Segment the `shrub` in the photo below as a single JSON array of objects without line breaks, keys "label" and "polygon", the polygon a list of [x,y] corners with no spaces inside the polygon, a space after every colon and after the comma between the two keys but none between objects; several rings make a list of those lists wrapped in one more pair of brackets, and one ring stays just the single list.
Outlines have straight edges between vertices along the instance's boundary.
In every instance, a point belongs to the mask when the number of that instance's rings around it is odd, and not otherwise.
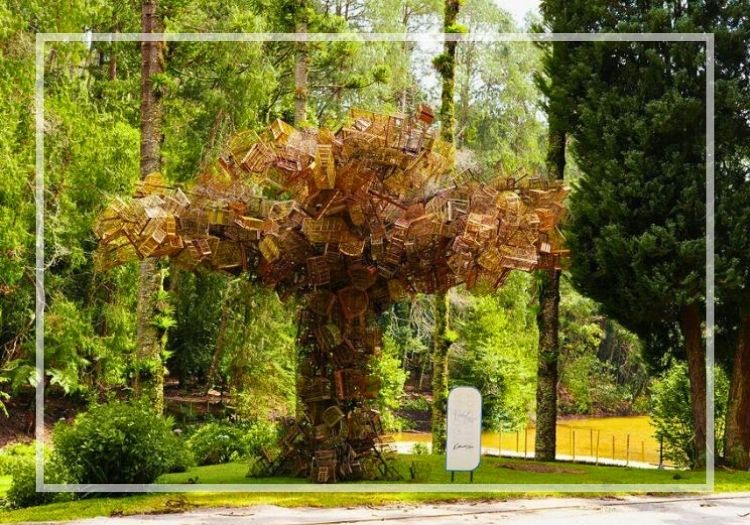
[{"label": "shrub", "polygon": [[[12,477],[11,485],[5,497],[5,505],[11,509],[35,506],[58,501],[66,501],[72,499],[72,494],[66,493],[36,492],[36,474],[35,451],[33,444],[12,444],[0,450],[0,475],[8,475]],[[45,468],[45,475],[47,483],[65,483],[69,481],[64,467],[54,461],[47,461]]]},{"label": "shrub", "polygon": [[53,439],[56,457],[68,470],[72,478],[81,483],[150,483],[163,473],[185,470],[192,461],[182,441],[171,432],[171,420],[163,418],[144,405],[117,402],[109,404],[96,406],[77,416],[72,424],[60,423],[54,428]]},{"label": "shrub", "polygon": [[[694,466],[700,454],[705,452],[696,450],[694,439],[689,377],[686,364],[680,363],[673,365],[651,385],[651,402],[649,413],[656,429],[656,437],[664,441],[664,457],[680,466]],[[716,443],[719,448],[722,442],[720,437],[723,433],[727,409],[727,400],[729,385],[725,372],[719,367],[715,367],[715,419]],[[722,450],[716,450],[720,454]]]},{"label": "shrub", "polygon": [[207,465],[223,463],[256,456],[260,453],[261,447],[273,444],[276,436],[275,427],[271,424],[259,422],[253,423],[243,423],[211,422],[200,427],[187,441],[188,446],[199,465]]},{"label": "shrub", "polygon": [[0,476],[11,476],[14,468],[23,461],[28,458],[33,458],[35,452],[34,445],[30,443],[13,443],[0,449]]}]

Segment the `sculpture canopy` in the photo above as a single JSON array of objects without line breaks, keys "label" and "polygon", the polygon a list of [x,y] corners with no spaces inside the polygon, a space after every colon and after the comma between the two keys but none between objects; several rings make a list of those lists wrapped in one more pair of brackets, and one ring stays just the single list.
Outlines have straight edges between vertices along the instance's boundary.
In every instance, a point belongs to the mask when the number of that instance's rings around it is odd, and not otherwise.
[{"label": "sculpture canopy", "polygon": [[296,129],[278,120],[260,135],[247,132],[235,137],[224,155],[188,189],[167,186],[159,174],[151,174],[140,183],[134,200],[114,200],[96,222],[95,233],[102,243],[94,255],[97,266],[104,269],[146,257],[169,257],[179,266],[190,269],[199,265],[231,273],[249,272],[284,294],[305,294],[307,307],[300,315],[300,394],[306,412],[288,425],[278,453],[266,456],[267,469],[274,471],[285,468],[323,482],[389,473],[379,418],[367,401],[377,395],[377,387],[369,378],[369,359],[379,351],[380,337],[373,317],[393,302],[403,300],[411,294],[443,292],[459,284],[496,289],[512,270],[559,269],[566,254],[558,225],[564,214],[564,200],[568,190],[560,183],[532,177],[520,181],[501,176],[486,184],[468,181],[441,188],[453,171],[453,147],[435,138],[432,109],[421,105],[415,115],[386,115],[355,109],[340,130]]}]

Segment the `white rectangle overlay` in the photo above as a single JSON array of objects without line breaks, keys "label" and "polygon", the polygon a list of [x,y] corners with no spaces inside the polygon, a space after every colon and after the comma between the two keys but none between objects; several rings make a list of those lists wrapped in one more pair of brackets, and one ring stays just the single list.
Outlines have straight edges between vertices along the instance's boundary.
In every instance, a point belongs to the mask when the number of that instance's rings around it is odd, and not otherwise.
[{"label": "white rectangle overlay", "polygon": [[[37,33],[35,51],[35,124],[36,146],[35,196],[36,210],[36,260],[35,267],[36,289],[36,407],[36,488],[38,492],[83,492],[126,493],[187,492],[313,493],[391,493],[424,492],[464,493],[519,492],[563,493],[664,492],[680,493],[713,491],[715,482],[715,456],[714,383],[713,370],[715,358],[715,276],[715,210],[714,69],[715,42],[713,33],[502,33],[483,35],[448,33]],[[352,41],[359,42],[410,42],[441,43],[445,41],[472,42],[694,42],[705,44],[706,63],[706,196],[706,317],[705,326],[706,348],[706,392],[707,398],[706,483],[641,484],[637,483],[504,484],[396,483],[357,483],[319,484],[309,483],[265,484],[49,484],[44,482],[44,316],[45,312],[44,267],[44,110],[45,44],[52,42],[75,42],[88,43],[93,42],[263,42],[267,41],[320,42]]]}]

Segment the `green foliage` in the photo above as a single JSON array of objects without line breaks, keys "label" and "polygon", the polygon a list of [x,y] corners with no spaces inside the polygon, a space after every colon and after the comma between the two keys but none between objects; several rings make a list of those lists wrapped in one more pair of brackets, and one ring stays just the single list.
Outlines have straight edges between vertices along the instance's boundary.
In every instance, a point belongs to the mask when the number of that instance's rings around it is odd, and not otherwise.
[{"label": "green foliage", "polygon": [[[686,364],[678,363],[668,368],[651,386],[651,401],[649,410],[656,429],[656,438],[664,440],[664,450],[665,458],[683,466],[692,466],[703,452],[695,449],[690,392],[690,385]],[[721,453],[721,437],[724,431],[727,411],[727,397],[729,389],[729,383],[725,373],[720,367],[714,367],[715,389],[714,410],[716,434],[717,453]]]},{"label": "green foliage", "polygon": [[13,470],[26,458],[33,457],[35,453],[34,445],[29,443],[12,443],[0,449],[0,476],[5,476],[12,475]]},{"label": "green foliage", "polygon": [[403,368],[399,356],[400,350],[394,337],[390,334],[384,334],[382,351],[372,359],[371,370],[374,380],[378,382],[380,386],[377,401],[384,427],[388,431],[396,431],[401,429],[401,423],[394,414],[395,410],[399,408],[401,398],[404,392],[404,387],[408,374]]},{"label": "green foliage", "polygon": [[563,278],[561,282],[560,329],[560,386],[559,411],[564,414],[598,414],[629,415],[636,412],[636,403],[643,399],[648,382],[648,373],[642,358],[640,341],[635,336],[601,314],[600,307],[595,302],[582,296],[571,287],[568,280]]},{"label": "green foliage", "polygon": [[150,483],[163,473],[184,470],[192,461],[181,440],[172,433],[170,420],[155,414],[150,408],[143,405],[118,402],[113,402],[105,405],[94,406],[87,412],[79,414],[71,424],[62,422],[55,426],[53,436],[54,454],[70,473],[71,477],[80,483]]},{"label": "green foliage", "polygon": [[468,308],[456,326],[458,338],[452,349],[451,386],[470,385],[479,388],[483,398],[483,423],[486,429],[516,429],[524,424],[533,406],[537,335],[533,312],[528,305],[529,290],[532,278],[526,274],[516,273],[511,276],[504,287],[495,295],[468,298]]},{"label": "green foliage", "polygon": [[[36,473],[35,446],[31,444],[13,444],[0,449],[0,475],[9,475],[13,479],[5,497],[4,505],[12,509],[23,508],[55,502],[72,500],[72,495],[63,493],[37,492],[36,487]],[[50,483],[65,483],[69,482],[66,469],[54,458],[45,457],[45,482]]]},{"label": "green foliage", "polygon": [[276,415],[291,414],[295,405],[296,323],[296,304],[292,301],[282,303],[275,291],[257,285],[241,277],[230,282],[224,297],[224,306],[227,319],[224,333],[218,341],[224,348],[220,361],[221,372],[232,393],[238,416],[243,420],[267,419]]},{"label": "green foliage", "polygon": [[211,422],[201,426],[187,441],[187,445],[196,459],[198,465],[210,465],[250,458],[260,454],[261,448],[275,443],[276,435],[275,427],[267,423],[259,421],[251,424],[243,423]]}]

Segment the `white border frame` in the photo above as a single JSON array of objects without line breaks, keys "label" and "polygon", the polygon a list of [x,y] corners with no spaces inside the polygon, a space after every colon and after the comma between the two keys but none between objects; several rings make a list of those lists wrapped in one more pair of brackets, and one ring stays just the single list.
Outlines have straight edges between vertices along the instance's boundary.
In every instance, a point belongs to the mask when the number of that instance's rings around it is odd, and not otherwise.
[{"label": "white border frame", "polygon": [[[414,492],[475,493],[500,492],[566,492],[570,493],[639,492],[712,492],[715,484],[715,462],[714,379],[713,374],[715,343],[714,339],[715,307],[714,282],[714,148],[714,65],[715,43],[713,33],[502,33],[491,35],[476,35],[439,33],[37,33],[35,49],[36,78],[35,88],[36,166],[35,181],[36,235],[36,491],[41,492],[99,492],[122,493],[187,492],[315,493]],[[44,324],[45,302],[44,279],[44,106],[45,44],[49,42],[78,42],[89,43],[93,41],[118,42],[166,41],[171,42],[262,42],[267,41],[320,42],[343,41],[374,42],[507,42],[531,41],[536,42],[627,42],[703,42],[706,47],[706,318],[705,324],[707,373],[706,378],[707,410],[706,465],[706,482],[702,484],[628,484],[606,483],[558,484],[445,484],[343,483],[330,485],[309,483],[275,484],[50,484],[44,483]]]}]

